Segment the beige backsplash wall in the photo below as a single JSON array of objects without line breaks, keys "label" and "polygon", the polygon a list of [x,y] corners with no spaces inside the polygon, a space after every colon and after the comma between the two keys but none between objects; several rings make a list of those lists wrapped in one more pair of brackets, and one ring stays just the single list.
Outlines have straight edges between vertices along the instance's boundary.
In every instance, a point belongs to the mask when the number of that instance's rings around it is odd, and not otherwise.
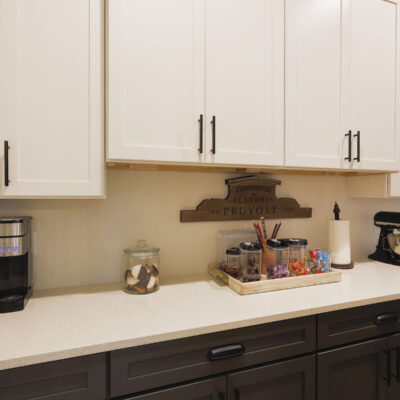
[{"label": "beige backsplash wall", "polygon": [[[127,171],[107,171],[107,200],[0,200],[0,215],[30,215],[34,217],[34,248],[35,288],[44,288],[118,281],[123,263],[122,249],[131,245],[143,237],[161,248],[161,271],[162,277],[204,273],[209,263],[214,260],[216,252],[216,237],[219,230],[242,229],[250,226],[250,222],[229,222],[179,223],[179,209],[193,209],[203,198],[226,197],[224,179],[232,176],[223,174],[171,172]],[[347,199],[345,191],[345,179],[341,177],[331,177],[280,175],[274,177],[282,181],[282,185],[277,187],[277,196],[282,197],[294,197],[301,205],[313,208],[313,218],[307,219],[283,220],[280,236],[307,237],[312,247],[326,247],[328,243],[328,221],[332,216],[333,202],[337,200],[342,211],[342,218],[351,220],[352,251],[354,258],[365,258],[375,247],[378,231],[373,225],[372,220],[374,213],[380,210],[400,211],[400,200]],[[276,221],[268,221],[269,231]]]}]

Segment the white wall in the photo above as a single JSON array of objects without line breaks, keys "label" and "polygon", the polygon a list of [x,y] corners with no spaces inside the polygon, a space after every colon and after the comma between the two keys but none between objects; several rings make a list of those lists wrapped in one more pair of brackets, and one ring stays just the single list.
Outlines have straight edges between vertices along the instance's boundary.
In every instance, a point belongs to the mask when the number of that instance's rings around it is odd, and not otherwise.
[{"label": "white wall", "polygon": [[[16,215],[30,215],[34,217],[35,235],[35,254],[34,261],[36,288],[45,288],[118,281],[123,263],[122,250],[141,238],[146,238],[153,244],[161,248],[161,277],[204,273],[209,263],[215,258],[217,231],[222,230],[241,229],[251,226],[251,221],[229,222],[179,223],[179,209],[193,209],[203,198],[226,197],[225,179],[232,175],[203,173],[131,171],[107,171],[107,200],[0,200],[0,214],[5,216]],[[376,244],[378,231],[373,225],[372,220],[374,213],[381,210],[400,211],[400,200],[347,199],[345,193],[345,179],[341,177],[287,176],[272,176],[282,181],[282,185],[277,187],[277,196],[282,197],[293,197],[303,206],[313,207],[313,217],[309,219],[283,220],[280,236],[308,237],[311,247],[326,247],[328,243],[327,222],[332,216],[334,201],[338,201],[342,212],[342,218],[351,220],[353,258],[364,258],[373,251]],[[269,230],[276,221],[268,221]]]}]

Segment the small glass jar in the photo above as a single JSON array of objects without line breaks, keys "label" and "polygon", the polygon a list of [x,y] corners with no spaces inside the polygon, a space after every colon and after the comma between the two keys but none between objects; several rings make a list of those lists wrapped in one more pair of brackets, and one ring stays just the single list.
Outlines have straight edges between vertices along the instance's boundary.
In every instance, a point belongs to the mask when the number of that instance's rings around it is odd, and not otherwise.
[{"label": "small glass jar", "polygon": [[284,278],[288,277],[289,273],[289,249],[288,245],[276,239],[271,239],[267,241],[267,279],[275,279]]},{"label": "small glass jar", "polygon": [[261,278],[261,271],[262,253],[261,246],[257,243],[250,242],[240,243],[241,254],[242,274],[242,278],[243,282],[259,281]]},{"label": "small glass jar", "polygon": [[160,249],[149,246],[145,240],[139,240],[133,248],[124,249],[124,252],[127,256],[127,268],[124,274],[124,280],[125,284],[124,291],[131,294],[145,294],[154,292],[159,289],[159,253]]},{"label": "small glass jar", "polygon": [[241,253],[240,249],[236,247],[233,247],[226,250],[226,257],[227,261],[226,268],[226,273],[235,278],[240,279],[241,275]]},{"label": "small glass jar", "polygon": [[308,257],[307,250],[308,241],[305,239],[294,239],[281,239],[281,241],[289,246],[289,270],[290,276],[298,276],[307,274],[307,261]]}]

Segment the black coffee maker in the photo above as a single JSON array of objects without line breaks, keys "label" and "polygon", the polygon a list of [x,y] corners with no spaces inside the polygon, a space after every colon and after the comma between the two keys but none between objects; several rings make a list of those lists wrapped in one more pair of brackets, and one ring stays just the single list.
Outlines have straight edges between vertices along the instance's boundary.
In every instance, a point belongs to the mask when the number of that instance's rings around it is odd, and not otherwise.
[{"label": "black coffee maker", "polygon": [[28,300],[32,293],[32,265],[31,242],[31,217],[0,217],[0,313],[5,313],[23,310]]}]

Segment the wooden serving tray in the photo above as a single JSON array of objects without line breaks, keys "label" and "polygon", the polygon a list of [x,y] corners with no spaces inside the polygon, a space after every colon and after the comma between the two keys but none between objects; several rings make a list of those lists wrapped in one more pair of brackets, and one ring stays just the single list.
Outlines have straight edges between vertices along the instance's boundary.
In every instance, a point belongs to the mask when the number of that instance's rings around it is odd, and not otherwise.
[{"label": "wooden serving tray", "polygon": [[252,294],[265,292],[303,287],[337,282],[341,281],[342,271],[334,271],[327,273],[317,274],[266,280],[266,279],[258,281],[244,283],[239,280],[232,277],[224,272],[214,265],[210,265],[208,270],[210,275],[216,279],[223,282],[233,290],[239,294],[242,295]]}]

